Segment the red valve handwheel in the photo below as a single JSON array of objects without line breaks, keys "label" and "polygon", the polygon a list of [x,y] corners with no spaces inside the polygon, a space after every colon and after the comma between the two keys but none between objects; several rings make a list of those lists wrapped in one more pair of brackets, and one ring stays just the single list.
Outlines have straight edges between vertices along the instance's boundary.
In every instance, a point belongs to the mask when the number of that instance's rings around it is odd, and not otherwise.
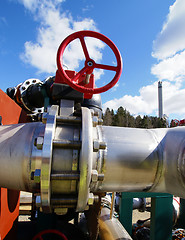
[{"label": "red valve handwheel", "polygon": [[[118,49],[117,48],[113,42],[108,38],[102,34],[92,31],[80,31],[72,34],[67,37],[61,44],[58,50],[57,57],[57,61],[58,71],[59,73],[67,84],[76,90],[84,93],[88,93],[95,94],[104,92],[111,88],[116,84],[119,79],[121,75],[122,69],[122,59]],[[73,78],[69,78],[64,69],[63,68],[63,55],[64,51],[68,44],[74,40],[79,38],[85,57],[85,65]],[[113,66],[101,64],[96,63],[93,59],[90,58],[87,47],[85,41],[84,37],[91,37],[96,38],[102,41],[108,45],[110,47],[114,54],[116,58],[117,62],[117,66]],[[91,74],[95,68],[100,69],[115,71],[115,75],[113,79],[106,85],[102,87],[98,88],[88,88],[84,86],[80,85],[81,84],[77,81],[84,73],[89,74]]]},{"label": "red valve handwheel", "polygon": [[68,239],[64,234],[57,230],[53,229],[47,229],[49,230],[45,230],[38,233],[33,239],[34,240],[43,240],[43,236],[46,235],[51,235],[51,234],[55,235],[60,236],[60,239],[64,240],[68,240]]}]

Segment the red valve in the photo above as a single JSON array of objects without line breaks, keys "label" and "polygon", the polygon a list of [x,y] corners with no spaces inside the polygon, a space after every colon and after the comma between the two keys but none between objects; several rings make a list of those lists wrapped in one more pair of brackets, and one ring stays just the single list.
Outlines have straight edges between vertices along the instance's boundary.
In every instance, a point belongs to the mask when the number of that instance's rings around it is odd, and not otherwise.
[{"label": "red valve", "polygon": [[49,230],[45,230],[38,233],[33,239],[34,240],[41,240],[46,239],[42,237],[45,235],[51,236],[51,234],[54,235],[60,236],[60,239],[64,240],[68,240],[68,239],[64,234],[57,230],[53,229],[47,229]]},{"label": "red valve", "polygon": [[[59,74],[66,83],[74,89],[83,93],[94,94],[105,92],[114,86],[120,78],[122,70],[122,60],[119,51],[113,42],[108,38],[102,34],[92,31],[80,31],[72,34],[67,37],[61,44],[58,50],[57,57],[57,62],[58,70]],[[85,66],[77,73],[71,78],[67,75],[66,71],[63,68],[63,55],[64,51],[68,44],[74,40],[79,38],[85,57]],[[117,62],[117,66],[113,66],[101,64],[96,63],[92,58],[90,58],[87,47],[85,41],[84,37],[91,37],[96,38],[102,41],[108,45],[110,47],[114,54],[116,58]],[[91,84],[92,87],[86,87],[82,84],[84,84],[81,79],[83,79],[83,75],[86,74],[92,74],[95,68],[100,69],[115,71],[115,75],[111,81],[106,85],[102,87],[98,88],[94,88],[94,84]]]}]

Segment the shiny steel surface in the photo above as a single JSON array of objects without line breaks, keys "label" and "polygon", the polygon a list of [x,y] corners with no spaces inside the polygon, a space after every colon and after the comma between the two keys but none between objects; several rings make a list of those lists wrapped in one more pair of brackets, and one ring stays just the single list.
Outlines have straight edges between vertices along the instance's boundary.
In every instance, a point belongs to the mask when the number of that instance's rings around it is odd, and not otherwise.
[{"label": "shiny steel surface", "polygon": [[120,239],[125,240],[132,240],[132,239],[118,219],[114,217],[110,219],[110,211],[108,208],[104,207],[101,211],[101,213],[99,221],[100,233],[99,233],[101,240],[116,240]]},{"label": "shiny steel surface", "polygon": [[50,177],[51,173],[52,158],[53,142],[56,125],[56,116],[58,115],[58,111],[59,107],[55,105],[53,105],[49,110],[49,112],[47,116],[45,132],[44,136],[44,140],[42,152],[42,156],[41,173],[40,189],[41,193],[42,209],[43,207],[44,211],[48,212],[52,211],[50,209],[51,187]]},{"label": "shiny steel surface", "polygon": [[168,129],[138,129],[114,127],[108,127],[104,126],[101,127],[104,140],[107,144],[107,150],[106,157],[104,157],[104,165],[103,167],[104,179],[101,186],[99,186],[99,191],[148,191],[153,192],[170,193],[185,198],[185,159],[184,155],[185,145],[185,127],[179,127]]},{"label": "shiny steel surface", "polygon": [[102,126],[101,129],[104,140],[107,144],[106,157],[105,155],[104,162],[103,170],[104,176],[104,180],[98,190],[105,191],[146,191],[150,189],[153,185],[155,181],[157,172],[159,165],[162,160],[162,156],[160,156],[160,151],[162,150],[160,146],[160,142],[168,129],[160,129],[160,136],[156,137],[155,130],[143,129],[124,128],[118,127],[110,127]]},{"label": "shiny steel surface", "polygon": [[40,127],[42,123],[27,123],[25,124],[16,124],[12,125],[0,126],[0,186],[11,189],[27,191],[34,191],[32,186],[32,182],[30,180],[30,156],[32,151],[32,147],[34,146],[35,133],[36,129]]},{"label": "shiny steel surface", "polygon": [[185,127],[174,127],[176,128],[172,128],[167,131],[165,136],[162,140],[160,144],[161,144],[161,148],[163,159],[162,163],[158,172],[158,181],[155,181],[155,182],[151,190],[151,191],[158,192],[163,192],[170,193],[177,196],[184,198],[185,198],[185,158],[184,154],[185,150]]},{"label": "shiny steel surface", "polygon": [[[65,125],[67,124],[63,125],[58,124],[56,128],[55,133],[55,137],[53,141],[54,143],[57,142],[62,141],[66,143],[61,147],[58,146],[60,145],[53,145],[53,150],[52,169],[51,174],[54,175],[59,174],[62,172],[68,174],[70,171],[72,177],[70,180],[70,177],[67,179],[60,181],[56,179],[52,179],[51,184],[52,188],[52,194],[61,194],[59,193],[67,194],[74,193],[77,191],[76,186],[76,180],[72,179],[75,172],[76,175],[78,168],[78,159],[75,167],[74,169],[73,162],[73,153],[74,149],[71,146],[72,141],[74,143],[73,138],[74,140],[74,132],[78,131],[78,136],[80,133],[80,128],[77,127],[79,126]],[[72,180],[75,186],[72,190],[71,188],[71,184]],[[78,152],[77,154],[77,159],[78,157]],[[76,150],[77,152],[80,150]]]},{"label": "shiny steel surface", "polygon": [[82,134],[81,138],[82,144],[80,155],[80,161],[79,166],[80,174],[79,189],[78,194],[77,211],[83,211],[87,205],[88,200],[89,196],[89,187],[91,179],[92,166],[93,158],[93,135],[92,122],[91,111],[87,108],[82,108]]},{"label": "shiny steel surface", "polygon": [[86,207],[89,199],[93,200],[95,196],[91,193],[102,192],[146,191],[155,192],[170,193],[185,198],[185,127],[179,127],[168,129],[140,129],[100,126],[93,125],[93,114],[88,108],[82,108],[82,124],[74,124],[70,122],[61,121],[55,124],[56,118],[57,108],[53,108],[54,113],[50,113],[49,117],[46,124],[40,123],[30,123],[4,126],[0,126],[0,187],[33,192],[40,192],[41,196],[41,204],[45,212],[56,207],[52,206],[51,199],[56,199],[61,205],[57,204],[57,208],[64,208],[68,204],[62,205],[63,199],[77,199],[76,211],[83,211]]}]

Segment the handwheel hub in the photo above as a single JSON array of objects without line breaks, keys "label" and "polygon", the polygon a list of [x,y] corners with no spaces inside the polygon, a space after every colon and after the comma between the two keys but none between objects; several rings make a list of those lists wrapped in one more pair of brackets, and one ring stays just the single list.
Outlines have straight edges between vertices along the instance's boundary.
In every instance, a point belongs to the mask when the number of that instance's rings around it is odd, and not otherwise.
[{"label": "handwheel hub", "polygon": [[91,60],[87,62],[87,65],[90,67],[92,67],[94,64],[95,63]]}]

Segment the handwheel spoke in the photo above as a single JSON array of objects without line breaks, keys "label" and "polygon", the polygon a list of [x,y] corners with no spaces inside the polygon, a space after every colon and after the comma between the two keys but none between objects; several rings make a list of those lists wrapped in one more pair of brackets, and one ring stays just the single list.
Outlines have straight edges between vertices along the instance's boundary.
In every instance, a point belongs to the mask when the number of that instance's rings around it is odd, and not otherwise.
[{"label": "handwheel spoke", "polygon": [[85,55],[86,60],[90,59],[89,55],[86,44],[84,38],[85,37],[80,37],[80,41]]},{"label": "handwheel spoke", "polygon": [[103,69],[106,70],[117,71],[118,67],[117,66],[113,66],[101,64],[95,64],[95,68]]},{"label": "handwheel spoke", "polygon": [[81,76],[85,73],[88,68],[86,65],[85,67],[80,70],[72,79],[73,82],[76,82],[80,77]]}]

